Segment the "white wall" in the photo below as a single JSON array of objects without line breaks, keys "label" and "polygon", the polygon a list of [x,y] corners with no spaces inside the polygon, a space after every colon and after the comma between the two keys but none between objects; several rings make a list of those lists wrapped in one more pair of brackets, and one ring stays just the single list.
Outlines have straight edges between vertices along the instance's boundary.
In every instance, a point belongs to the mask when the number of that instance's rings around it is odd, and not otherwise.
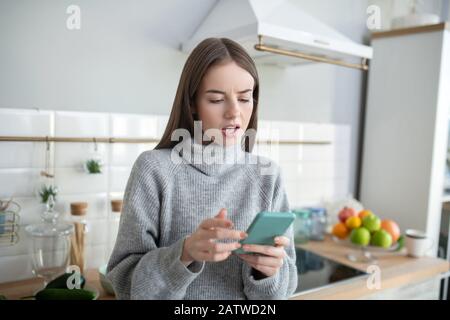
[{"label": "white wall", "polygon": [[[126,1],[112,0],[63,0],[59,1],[3,0],[0,4],[0,37],[2,43],[0,53],[0,108],[35,108],[59,110],[71,110],[165,114],[169,113],[179,78],[186,56],[177,50],[179,43],[195,30],[196,25],[214,4],[213,0]],[[260,119],[285,120],[348,124],[352,130],[351,153],[351,168],[356,168],[356,152],[359,122],[358,117],[361,101],[362,72],[321,64],[283,70],[272,67],[259,67],[261,82]],[[365,24],[366,1],[356,0],[325,1],[290,0],[295,4],[339,30],[355,41],[361,42],[366,31]],[[78,4],[82,11],[82,28],[78,31],[67,31],[65,24],[67,16],[65,10],[69,4]],[[355,169],[350,172],[349,189],[354,191]]]}]

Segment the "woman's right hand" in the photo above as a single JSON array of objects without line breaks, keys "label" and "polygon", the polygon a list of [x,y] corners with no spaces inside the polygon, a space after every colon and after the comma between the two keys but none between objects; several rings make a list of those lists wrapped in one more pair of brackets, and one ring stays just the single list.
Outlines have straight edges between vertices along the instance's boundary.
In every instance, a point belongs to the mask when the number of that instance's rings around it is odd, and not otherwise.
[{"label": "woman's right hand", "polygon": [[182,254],[180,259],[183,264],[188,265],[194,261],[210,261],[217,262],[227,259],[234,250],[241,247],[240,242],[220,243],[215,241],[219,239],[231,239],[240,240],[246,238],[247,234],[243,231],[235,230],[232,229],[233,225],[232,221],[226,218],[227,210],[223,207],[215,217],[203,220],[195,232],[185,240]]}]

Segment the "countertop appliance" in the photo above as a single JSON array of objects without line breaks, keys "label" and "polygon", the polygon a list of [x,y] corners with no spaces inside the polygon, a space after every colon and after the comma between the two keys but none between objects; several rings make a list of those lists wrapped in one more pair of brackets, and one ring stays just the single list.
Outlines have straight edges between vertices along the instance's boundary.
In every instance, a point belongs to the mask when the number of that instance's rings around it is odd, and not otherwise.
[{"label": "countertop appliance", "polygon": [[298,285],[294,295],[301,294],[308,292],[312,292],[332,285],[338,282],[340,282],[368,275],[366,273],[321,256],[309,251],[300,248],[296,248],[296,263],[298,271]]}]

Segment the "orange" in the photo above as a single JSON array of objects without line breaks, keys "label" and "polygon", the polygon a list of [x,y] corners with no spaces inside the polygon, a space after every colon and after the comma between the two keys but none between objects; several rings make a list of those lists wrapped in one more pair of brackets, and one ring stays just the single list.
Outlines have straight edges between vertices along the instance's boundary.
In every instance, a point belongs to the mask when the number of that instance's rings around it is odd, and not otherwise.
[{"label": "orange", "polygon": [[387,219],[386,220],[382,220],[381,225],[381,229],[382,229],[388,232],[392,237],[393,243],[396,243],[400,236],[400,229],[398,225],[395,221]]},{"label": "orange", "polygon": [[351,217],[350,217],[346,220],[345,224],[348,229],[355,229],[360,227],[362,223],[361,219],[359,217],[355,216]]},{"label": "orange", "polygon": [[363,210],[359,212],[358,216],[362,221],[366,216],[373,215],[374,215],[372,211],[370,210]]},{"label": "orange", "polygon": [[348,236],[349,232],[349,231],[344,223],[340,222],[340,223],[335,224],[332,230],[332,234],[337,237],[341,239],[345,239]]}]

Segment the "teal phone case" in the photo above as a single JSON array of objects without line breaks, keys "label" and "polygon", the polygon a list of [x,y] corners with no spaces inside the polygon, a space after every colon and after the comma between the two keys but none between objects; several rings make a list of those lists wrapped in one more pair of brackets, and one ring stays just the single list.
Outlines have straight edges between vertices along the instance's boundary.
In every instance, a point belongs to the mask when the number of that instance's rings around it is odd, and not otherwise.
[{"label": "teal phone case", "polygon": [[[295,214],[290,212],[274,212],[262,211],[264,212],[259,212],[247,230],[248,237],[240,241],[241,244],[274,245],[274,238],[277,236],[283,235],[295,219]],[[234,253],[239,254],[250,253],[240,248],[233,250]]]}]

